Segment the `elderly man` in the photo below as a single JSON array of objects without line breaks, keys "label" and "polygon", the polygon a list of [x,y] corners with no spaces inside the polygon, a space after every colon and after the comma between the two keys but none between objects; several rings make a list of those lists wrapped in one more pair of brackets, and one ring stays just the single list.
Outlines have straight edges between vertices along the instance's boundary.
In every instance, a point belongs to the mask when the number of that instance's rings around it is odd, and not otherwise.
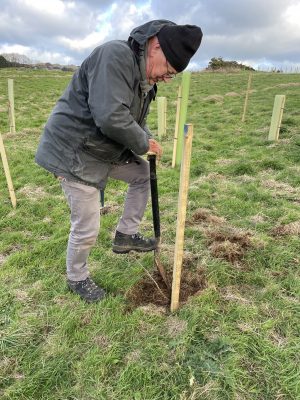
[{"label": "elderly man", "polygon": [[87,260],[91,249],[95,243],[99,232],[100,214],[99,189],[104,189],[109,177],[127,182],[129,186],[122,216],[118,224],[113,244],[113,251],[117,253],[126,253],[132,250],[144,252],[154,250],[156,246],[155,240],[145,238],[137,232],[144,213],[149,193],[149,163],[140,156],[150,151],[161,157],[162,149],[158,142],[152,138],[146,123],[146,119],[150,102],[155,98],[157,81],[168,82],[175,74],[184,70],[201,43],[202,33],[199,27],[192,25],[178,25],[168,20],[154,20],[134,29],[127,41],[116,40],[108,42],[96,48],[83,62],[54,108],[46,124],[36,155],[36,162],[41,166],[55,175],[60,181],[71,211],[71,225],[66,258],[68,287],[88,302],[100,301],[105,295],[105,291],[96,285],[89,276]]}]

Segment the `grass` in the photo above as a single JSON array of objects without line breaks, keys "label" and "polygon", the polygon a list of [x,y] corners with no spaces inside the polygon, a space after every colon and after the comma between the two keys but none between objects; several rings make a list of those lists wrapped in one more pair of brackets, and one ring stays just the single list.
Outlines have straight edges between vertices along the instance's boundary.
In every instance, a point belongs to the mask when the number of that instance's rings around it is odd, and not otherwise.
[{"label": "grass", "polygon": [[[201,270],[205,275],[206,287],[181,306],[178,312],[171,314],[165,308],[152,304],[130,305],[126,295],[145,275],[145,270],[153,271],[153,256],[137,254],[116,257],[111,251],[111,239],[122,208],[126,186],[112,180],[106,190],[106,203],[112,211],[102,216],[100,235],[90,258],[90,269],[95,281],[107,289],[110,294],[101,304],[87,305],[65,289],[65,254],[69,228],[68,209],[57,180],[34,164],[34,156],[42,128],[54,104],[71,78],[71,73],[2,69],[0,79],[0,131],[3,136],[18,203],[16,210],[11,209],[4,173],[0,173],[0,278],[0,397],[4,400],[87,400],[98,399],[147,400],[253,400],[300,399],[299,281],[300,221],[299,198],[300,147],[299,74],[254,73],[245,124],[241,120],[248,79],[248,73],[193,73],[192,78],[187,121],[194,125],[194,134],[187,222],[185,234],[185,268],[196,274]],[[158,169],[163,242],[162,259],[167,268],[171,269],[174,249],[179,171],[171,169],[177,91],[180,75],[167,86],[159,85],[159,95],[168,97],[168,135],[162,139],[164,155]],[[286,94],[286,101],[278,144],[267,141],[275,94]],[[13,78],[15,90],[16,135],[8,134],[7,105],[7,78]],[[151,210],[148,206],[142,228],[150,233],[152,228]],[[155,134],[157,127],[155,102],[149,116],[149,126]]]}]

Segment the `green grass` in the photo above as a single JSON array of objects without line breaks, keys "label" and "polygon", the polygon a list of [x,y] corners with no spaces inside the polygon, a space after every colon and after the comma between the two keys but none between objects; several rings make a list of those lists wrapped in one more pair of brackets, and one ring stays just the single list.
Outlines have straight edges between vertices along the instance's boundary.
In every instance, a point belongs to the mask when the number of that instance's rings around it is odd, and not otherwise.
[{"label": "green grass", "polygon": [[[57,180],[34,164],[34,156],[42,128],[53,106],[71,78],[71,73],[2,69],[0,77],[0,131],[4,140],[18,203],[16,210],[11,207],[2,165],[0,169],[0,397],[4,400],[90,400],[95,399],[150,400],[253,400],[300,399],[300,303],[299,257],[300,249],[300,188],[300,149],[299,74],[254,73],[245,124],[241,122],[248,73],[193,73],[192,77],[187,122],[194,124],[194,135],[185,244],[185,253],[193,256],[196,261],[187,267],[194,271],[197,266],[205,271],[207,286],[199,295],[193,297],[174,314],[156,306],[130,307],[125,295],[153,266],[153,255],[114,256],[111,250],[111,239],[122,208],[126,186],[112,180],[106,190],[106,203],[113,206],[113,212],[102,216],[100,235],[90,257],[90,269],[95,281],[107,289],[110,294],[101,304],[86,304],[67,291],[65,283],[65,254],[69,228],[68,209]],[[177,90],[180,80],[179,76],[168,85],[159,85],[159,95],[168,97],[168,136],[162,139],[164,154],[158,169],[163,246],[161,257],[170,269],[174,250],[179,172],[171,169]],[[286,101],[278,144],[267,141],[275,94],[286,94]],[[7,111],[7,78],[14,78],[15,93],[16,135],[9,134]],[[150,234],[152,227],[150,205],[141,227]],[[149,116],[149,126],[155,134],[157,127],[155,102]],[[198,211],[207,213],[212,219],[194,221]],[[249,236],[250,244],[244,248],[240,247],[245,234]],[[237,249],[242,253],[234,259],[229,258]],[[273,234],[279,227],[285,234]],[[216,239],[222,234],[225,240]]]}]

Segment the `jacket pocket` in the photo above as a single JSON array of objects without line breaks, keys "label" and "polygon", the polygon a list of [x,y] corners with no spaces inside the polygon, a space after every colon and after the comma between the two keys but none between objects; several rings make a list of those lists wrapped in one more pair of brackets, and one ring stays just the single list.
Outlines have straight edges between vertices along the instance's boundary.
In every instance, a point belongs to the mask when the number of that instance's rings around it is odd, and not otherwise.
[{"label": "jacket pocket", "polygon": [[116,142],[99,133],[97,134],[91,135],[84,140],[82,147],[85,152],[91,155],[97,159],[106,162],[113,163],[117,161],[122,158],[123,152],[127,150],[123,145]]}]

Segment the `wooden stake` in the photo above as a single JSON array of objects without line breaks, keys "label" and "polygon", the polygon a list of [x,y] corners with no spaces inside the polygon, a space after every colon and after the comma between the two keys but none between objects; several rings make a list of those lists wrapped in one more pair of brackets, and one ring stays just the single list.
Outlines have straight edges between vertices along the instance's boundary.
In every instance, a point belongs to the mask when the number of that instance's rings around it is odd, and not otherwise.
[{"label": "wooden stake", "polygon": [[278,141],[281,123],[283,112],[285,101],[285,95],[276,95],[275,98],[271,122],[269,133],[268,140],[273,140]]},{"label": "wooden stake", "polygon": [[179,125],[179,120],[181,103],[182,93],[182,86],[180,85],[179,84],[177,101],[176,120],[174,136],[173,156],[172,159],[172,168],[176,167],[175,166],[176,156],[177,144]]},{"label": "wooden stake", "polygon": [[0,149],[2,161],[6,178],[9,192],[11,201],[13,208],[16,208],[16,198],[10,173],[7,159],[4,145],[1,134],[0,135]]},{"label": "wooden stake", "polygon": [[157,97],[157,102],[158,122],[158,137],[161,138],[161,137],[166,135],[166,122],[167,104],[166,97]]},{"label": "wooden stake", "polygon": [[184,236],[187,204],[189,183],[190,167],[191,155],[193,132],[193,125],[187,124],[184,131],[185,135],[184,140],[183,158],[181,166],[179,195],[178,206],[178,210],[176,234],[174,262],[172,288],[171,305],[171,313],[177,310],[179,306],[179,300],[181,276],[182,264],[183,258]]},{"label": "wooden stake", "polygon": [[182,158],[183,147],[184,137],[184,128],[186,121],[187,111],[189,92],[190,85],[191,73],[190,71],[184,71],[182,75],[182,95],[180,111],[179,122],[178,136],[177,141],[176,158],[175,162],[176,166],[180,166]]},{"label": "wooden stake", "polygon": [[252,75],[253,74],[249,73],[248,83],[247,88],[245,100],[244,104],[244,108],[242,118],[242,122],[246,121],[245,120],[245,117],[247,108],[249,93],[250,93],[251,83]]},{"label": "wooden stake", "polygon": [[15,127],[15,123],[14,104],[14,96],[13,79],[8,79],[8,97],[9,101],[8,106],[9,115],[10,129],[10,133],[16,133]]}]

